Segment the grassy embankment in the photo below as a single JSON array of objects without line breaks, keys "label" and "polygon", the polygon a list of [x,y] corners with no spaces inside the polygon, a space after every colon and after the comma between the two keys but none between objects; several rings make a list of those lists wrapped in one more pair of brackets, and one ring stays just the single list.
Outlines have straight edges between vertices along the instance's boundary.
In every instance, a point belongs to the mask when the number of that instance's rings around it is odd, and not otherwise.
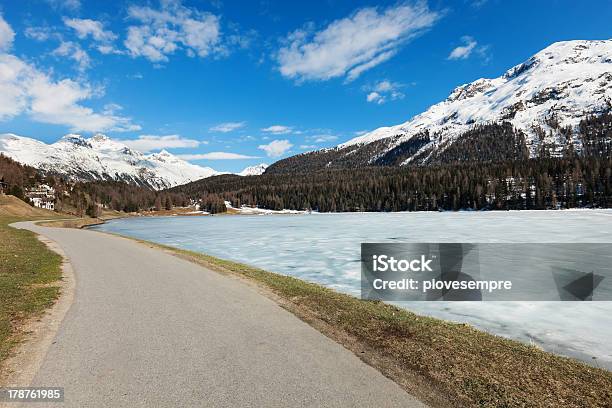
[{"label": "grassy embankment", "polygon": [[366,301],[334,291],[319,285],[206,255],[145,242],[150,245],[159,247],[188,260],[220,272],[243,278],[257,286],[262,292],[299,317],[352,351],[365,361],[402,386],[408,391],[434,406],[527,407],[612,407],[612,372],[595,368],[578,361],[545,352],[534,346],[527,345],[477,330],[466,324],[459,324],[421,316],[382,302]]},{"label": "grassy embankment", "polygon": [[14,346],[24,338],[23,325],[28,319],[36,316],[54,303],[58,296],[60,288],[58,282],[61,278],[61,256],[47,248],[43,242],[39,241],[34,233],[9,227],[9,224],[17,221],[55,218],[59,215],[50,211],[33,208],[15,197],[0,195],[0,369],[2,363],[10,354]]}]

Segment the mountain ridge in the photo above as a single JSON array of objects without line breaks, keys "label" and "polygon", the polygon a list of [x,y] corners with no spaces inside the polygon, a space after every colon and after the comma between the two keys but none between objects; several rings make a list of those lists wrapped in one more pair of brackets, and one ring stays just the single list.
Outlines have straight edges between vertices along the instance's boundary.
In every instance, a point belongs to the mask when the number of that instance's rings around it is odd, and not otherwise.
[{"label": "mountain ridge", "polygon": [[508,133],[507,124],[512,126],[514,142],[509,147],[522,140],[530,158],[542,155],[561,156],[569,149],[580,152],[583,144],[573,133],[583,118],[608,112],[612,106],[612,40],[573,40],[554,43],[494,79],[482,78],[455,88],[445,100],[433,105],[424,112],[399,125],[378,128],[334,147],[306,153],[276,162],[269,168],[269,172],[295,171],[300,168],[355,167],[370,165],[427,165],[442,157],[444,152],[475,128],[492,126],[495,133]]},{"label": "mountain ridge", "polygon": [[[188,162],[164,150],[154,153],[144,154],[102,134],[97,134],[89,138],[74,134],[66,135],[54,143],[49,144],[30,138],[9,133],[0,135],[0,152],[23,164],[37,168],[43,172],[62,175],[76,181],[108,180],[121,181],[160,190],[208,177],[224,174],[209,167],[203,167]],[[258,165],[243,170],[255,174],[262,169]]]}]

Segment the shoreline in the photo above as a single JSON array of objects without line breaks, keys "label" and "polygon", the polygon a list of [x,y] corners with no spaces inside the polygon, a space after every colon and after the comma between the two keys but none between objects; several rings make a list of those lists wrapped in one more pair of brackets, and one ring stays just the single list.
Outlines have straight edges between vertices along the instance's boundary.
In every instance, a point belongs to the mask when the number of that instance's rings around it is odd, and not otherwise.
[{"label": "shoreline", "polygon": [[[555,355],[572,358],[594,367],[612,371],[612,365],[603,335],[585,334],[583,339],[576,334],[583,325],[568,322],[568,326],[556,324],[554,318],[543,318],[538,324],[528,324],[525,317],[504,318],[500,313],[510,313],[515,308],[523,308],[528,314],[538,310],[544,317],[549,314],[560,317],[564,312],[555,313],[556,309],[566,310],[583,307],[584,313],[593,312],[592,316],[602,318],[600,311],[589,307],[606,307],[601,304],[588,302],[575,305],[563,304],[556,306],[554,302],[525,301],[517,303],[507,302],[497,302],[489,303],[490,311],[485,304],[472,304],[461,302],[446,305],[435,302],[431,304],[413,304],[388,302],[401,308],[420,315],[460,324],[468,324],[477,329],[486,333],[517,341],[523,344],[532,345]],[[224,250],[214,243],[209,247],[205,245],[184,245],[179,238],[180,231],[174,230],[173,234],[177,240],[157,239],[160,245],[176,245],[178,249],[191,249],[203,254],[267,270],[326,286],[345,294],[359,297],[359,288],[355,291],[346,281],[321,278],[309,273],[323,273],[323,270],[308,271],[308,262],[299,268],[299,272],[282,267],[292,260],[286,259],[279,263],[265,263],[254,253],[250,258],[248,250],[243,248],[234,254]],[[130,222],[126,221],[117,227],[102,228],[102,232],[113,231],[129,234]],[[612,212],[598,212],[589,216],[601,223],[606,221],[604,217],[611,216]],[[206,228],[208,221],[200,220],[190,232],[189,236],[197,236],[198,228]],[[168,223],[171,227],[174,216],[151,222],[159,228]],[[473,216],[486,218],[490,221],[502,220],[504,216],[484,216],[475,213]],[[412,218],[407,215],[398,215],[394,218],[380,217],[391,221]],[[136,234],[135,238],[156,240],[153,236],[145,234]],[[470,216],[456,215],[445,219],[469,220]],[[186,218],[175,220],[184,226],[191,225]],[[268,219],[274,225],[284,225],[285,221]],[[258,220],[251,217],[251,222],[269,224],[265,219]],[[148,222],[135,220],[136,225],[147,226]],[[535,219],[541,213],[523,214]],[[232,225],[239,228],[241,221],[234,219]],[[299,225],[309,225],[310,221],[305,219]],[[562,215],[548,218],[559,220]],[[576,215],[571,218],[580,219],[581,215]],[[216,225],[224,225],[219,219]],[[337,274],[342,275],[342,271],[336,271]],[[362,213],[350,213],[355,216]],[[346,220],[352,220],[348,214]],[[365,214],[364,219],[370,219]],[[432,219],[438,218],[433,214]],[[525,325],[521,326],[521,320]]]},{"label": "shoreline", "polygon": [[[412,394],[435,406],[448,406],[448,401],[455,401],[457,406],[478,405],[477,401],[490,401],[482,406],[512,405],[518,401],[531,406],[548,406],[544,401],[556,400],[559,404],[573,400],[577,406],[607,387],[612,390],[612,372],[575,359],[554,354],[524,343],[488,333],[473,326],[420,315],[387,303],[365,301],[320,285],[211,256],[104,231],[99,231],[159,249],[257,287],[260,292],[351,351],[360,358],[399,384]],[[612,403],[612,393],[603,393],[599,402],[593,401],[594,407]],[[551,381],[570,382],[565,390],[551,388]],[[518,391],[527,378],[534,393]],[[488,355],[494,358],[488,361],[475,361]],[[411,356],[416,349],[423,354],[419,357]],[[446,356],[442,361],[436,353],[440,351]],[[579,388],[592,389],[581,395]],[[456,364],[446,360],[461,360]],[[421,337],[420,341],[415,341],[414,337]],[[436,396],[437,403],[430,398]],[[439,398],[446,400],[443,404]]]}]

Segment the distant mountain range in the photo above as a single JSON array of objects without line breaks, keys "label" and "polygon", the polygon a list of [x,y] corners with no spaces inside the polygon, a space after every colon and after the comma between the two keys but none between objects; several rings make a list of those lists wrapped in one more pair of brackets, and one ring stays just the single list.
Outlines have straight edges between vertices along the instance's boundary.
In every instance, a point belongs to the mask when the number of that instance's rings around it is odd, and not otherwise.
[{"label": "distant mountain range", "polygon": [[[159,190],[224,173],[215,170],[209,167],[203,167],[189,163],[163,150],[158,153],[144,154],[101,134],[88,138],[73,134],[69,134],[53,144],[46,144],[37,140],[12,134],[2,134],[0,138],[0,152],[19,162],[37,168],[43,172],[64,175],[76,180],[86,181],[93,180],[115,180],[153,188]],[[243,170],[239,175],[257,175],[265,171],[266,165],[261,164]]]},{"label": "distant mountain range", "polygon": [[495,79],[480,79],[454,89],[448,98],[400,125],[380,128],[334,147],[298,155],[276,162],[268,169],[269,173],[313,171],[324,168],[349,168],[370,165],[415,165],[474,160],[514,159],[519,157],[560,156],[569,149],[580,152],[584,143],[574,132],[582,119],[589,115],[597,115],[610,111],[612,96],[612,40],[596,41],[569,41],[555,43]]},{"label": "distant mountain range", "polygon": [[[305,153],[281,160],[268,167],[264,164],[246,168],[237,174],[242,176],[298,172],[302,174],[327,168],[357,168],[367,166],[395,166],[523,159],[529,157],[561,157],[568,151],[581,153],[589,148],[578,128],[582,120],[590,116],[598,116],[612,110],[612,40],[556,42],[495,79],[482,79],[457,87],[446,99],[400,125],[380,128],[332,148]],[[87,138],[77,135],[68,135],[57,142],[49,145],[33,139],[9,134],[0,135],[0,151],[15,160],[42,170],[81,180],[118,180],[159,189],[172,187],[223,173],[210,168],[191,164],[165,151],[152,154],[143,154],[103,135]],[[601,143],[610,143],[604,134]]]}]

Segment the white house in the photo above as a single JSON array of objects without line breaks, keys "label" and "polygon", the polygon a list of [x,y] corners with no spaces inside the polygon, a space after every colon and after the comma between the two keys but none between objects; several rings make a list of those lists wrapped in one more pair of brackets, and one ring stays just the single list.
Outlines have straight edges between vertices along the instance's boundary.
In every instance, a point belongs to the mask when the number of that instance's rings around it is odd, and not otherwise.
[{"label": "white house", "polygon": [[34,207],[50,210],[54,210],[55,196],[55,189],[52,187],[45,184],[42,184],[35,187],[25,190],[25,196],[30,199],[30,200]]}]

